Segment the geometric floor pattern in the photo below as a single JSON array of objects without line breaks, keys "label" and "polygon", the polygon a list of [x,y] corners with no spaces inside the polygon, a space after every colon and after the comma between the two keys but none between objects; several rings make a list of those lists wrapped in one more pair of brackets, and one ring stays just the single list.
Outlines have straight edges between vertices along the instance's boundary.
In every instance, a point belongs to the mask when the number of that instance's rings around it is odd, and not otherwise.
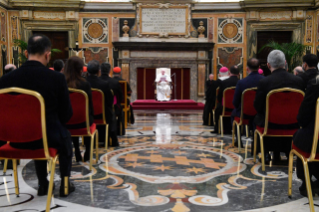
[{"label": "geometric floor pattern", "polygon": [[[288,166],[266,166],[266,172],[262,172],[260,162],[254,163],[250,150],[251,138],[242,138],[246,147],[239,150],[231,146],[231,138],[229,134],[222,137],[210,133],[211,127],[202,126],[202,112],[191,112],[175,111],[135,111],[136,123],[128,127],[126,135],[119,137],[120,147],[106,149],[100,148],[98,162],[90,173],[87,163],[79,163],[73,162],[72,177],[76,190],[66,198],[60,198],[57,189],[51,206],[53,212],[73,212],[87,211],[91,212],[108,211],[172,212],[184,212],[193,211],[197,212],[224,211],[258,211],[262,212],[283,211],[309,211],[308,199],[300,196],[298,189],[301,183],[294,174],[292,200],[287,197],[288,183]],[[8,170],[6,177],[0,170],[0,212],[44,211],[47,197],[40,197],[36,195],[37,182],[33,162],[28,160],[22,160],[18,169],[21,197],[16,197],[14,193],[14,183],[11,170]],[[57,164],[55,180],[56,188],[60,186],[59,169]],[[319,198],[315,197],[315,209],[319,212]]]}]

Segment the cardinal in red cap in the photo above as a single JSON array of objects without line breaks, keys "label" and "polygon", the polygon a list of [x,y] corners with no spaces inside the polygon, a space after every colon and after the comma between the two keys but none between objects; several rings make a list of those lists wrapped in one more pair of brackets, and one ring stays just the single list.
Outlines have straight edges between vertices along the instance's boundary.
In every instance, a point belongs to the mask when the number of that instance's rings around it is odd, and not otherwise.
[{"label": "cardinal in red cap", "polygon": [[121,72],[121,68],[119,67],[114,67],[113,72],[114,73],[120,73]]},{"label": "cardinal in red cap", "polygon": [[226,67],[222,67],[219,71],[219,80],[223,81],[224,80],[229,78],[229,69]]}]

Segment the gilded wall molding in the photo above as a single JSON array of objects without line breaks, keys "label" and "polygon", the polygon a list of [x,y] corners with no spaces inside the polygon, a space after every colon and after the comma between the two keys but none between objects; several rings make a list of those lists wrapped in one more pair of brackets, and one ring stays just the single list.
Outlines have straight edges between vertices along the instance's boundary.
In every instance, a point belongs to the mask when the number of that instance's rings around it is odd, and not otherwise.
[{"label": "gilded wall molding", "polygon": [[38,0],[9,0],[9,6],[10,6],[16,9],[35,9],[54,10],[59,10],[64,11],[70,9],[77,11],[78,11],[84,7],[85,3],[85,1],[81,0],[63,0],[63,4],[62,1],[58,1]]}]

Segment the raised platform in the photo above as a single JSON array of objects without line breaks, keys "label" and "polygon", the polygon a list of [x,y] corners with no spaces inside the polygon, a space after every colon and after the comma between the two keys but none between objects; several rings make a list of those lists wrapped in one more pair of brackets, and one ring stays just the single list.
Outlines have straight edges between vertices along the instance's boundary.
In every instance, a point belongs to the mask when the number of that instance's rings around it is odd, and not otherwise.
[{"label": "raised platform", "polygon": [[132,105],[134,110],[161,110],[178,109],[197,110],[203,110],[204,108],[204,104],[196,102],[193,100],[179,100],[175,101],[173,100],[164,102],[160,102],[155,100],[137,100],[132,103]]}]

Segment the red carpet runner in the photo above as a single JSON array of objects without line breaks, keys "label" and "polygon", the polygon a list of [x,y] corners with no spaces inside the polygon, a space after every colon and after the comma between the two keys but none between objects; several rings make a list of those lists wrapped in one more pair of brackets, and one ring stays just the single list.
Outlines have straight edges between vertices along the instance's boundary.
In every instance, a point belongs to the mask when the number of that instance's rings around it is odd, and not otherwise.
[{"label": "red carpet runner", "polygon": [[159,110],[178,109],[197,110],[203,110],[204,106],[204,104],[195,102],[194,100],[181,100],[173,101],[173,100],[165,102],[161,102],[154,100],[137,100],[132,103],[132,105],[134,110]]}]

